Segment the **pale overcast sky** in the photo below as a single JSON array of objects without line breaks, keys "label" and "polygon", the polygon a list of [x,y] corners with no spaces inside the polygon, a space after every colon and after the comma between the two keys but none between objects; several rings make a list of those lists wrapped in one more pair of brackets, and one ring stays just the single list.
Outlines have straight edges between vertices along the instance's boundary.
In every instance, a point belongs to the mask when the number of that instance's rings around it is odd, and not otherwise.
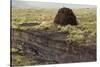
[{"label": "pale overcast sky", "polygon": [[12,7],[24,7],[22,8],[28,7],[29,8],[34,7],[39,8],[37,7],[42,8],[59,8],[63,7],[74,8],[95,8],[97,6],[93,5],[83,5],[75,4],[71,4],[59,3],[55,3],[45,2],[41,2],[31,1],[17,0],[12,0]]}]

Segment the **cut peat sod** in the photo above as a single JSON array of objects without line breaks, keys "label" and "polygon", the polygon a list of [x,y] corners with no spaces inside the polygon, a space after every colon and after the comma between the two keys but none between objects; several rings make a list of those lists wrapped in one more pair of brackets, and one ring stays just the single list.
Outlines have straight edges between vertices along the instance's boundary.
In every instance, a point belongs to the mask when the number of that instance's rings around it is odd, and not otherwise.
[{"label": "cut peat sod", "polygon": [[[12,48],[16,49],[16,51],[12,51],[12,65],[16,66],[21,65],[29,65],[46,64],[63,63],[68,63],[81,62],[96,61],[96,43],[87,43],[91,45],[82,45],[78,43],[69,43],[65,40],[64,40],[66,35],[68,35],[62,32],[52,31],[48,30],[50,31],[40,30],[25,30],[11,29],[12,36],[11,38],[12,44]],[[18,55],[25,58],[21,58],[21,59],[18,64],[15,62],[17,57],[18,57]],[[27,62],[26,64],[23,63],[27,61],[21,61],[26,59],[23,59],[26,58],[28,62],[29,61],[31,62],[29,63]]]}]

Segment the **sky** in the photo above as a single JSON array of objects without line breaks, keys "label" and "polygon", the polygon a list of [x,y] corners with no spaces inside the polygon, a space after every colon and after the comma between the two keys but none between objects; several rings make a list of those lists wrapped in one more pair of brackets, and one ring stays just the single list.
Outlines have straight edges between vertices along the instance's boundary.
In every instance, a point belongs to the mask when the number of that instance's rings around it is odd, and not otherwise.
[{"label": "sky", "polygon": [[93,5],[85,5],[75,4],[71,4],[61,3],[57,3],[43,2],[35,1],[31,1],[17,0],[12,0],[12,7],[25,8],[59,8],[63,7],[72,8],[95,8],[97,6]]}]

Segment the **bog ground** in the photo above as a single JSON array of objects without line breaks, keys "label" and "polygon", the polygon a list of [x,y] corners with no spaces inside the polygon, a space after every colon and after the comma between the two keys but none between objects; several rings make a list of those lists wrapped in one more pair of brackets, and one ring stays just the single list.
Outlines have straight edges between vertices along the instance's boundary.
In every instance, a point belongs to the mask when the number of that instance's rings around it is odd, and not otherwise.
[{"label": "bog ground", "polygon": [[79,62],[97,61],[96,60],[96,8],[86,8],[72,9],[76,16],[77,20],[79,24],[77,26],[65,25],[66,26],[55,25],[53,22],[58,10],[56,9],[40,9],[22,8],[12,8],[12,13],[11,30],[11,50],[12,56],[11,54],[12,65],[29,65],[46,64],[64,63]]}]

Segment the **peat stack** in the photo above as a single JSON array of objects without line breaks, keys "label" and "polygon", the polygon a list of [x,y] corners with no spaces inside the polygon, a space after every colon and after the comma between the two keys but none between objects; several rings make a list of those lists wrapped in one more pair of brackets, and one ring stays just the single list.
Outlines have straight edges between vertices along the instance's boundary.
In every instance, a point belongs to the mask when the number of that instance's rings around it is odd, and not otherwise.
[{"label": "peat stack", "polygon": [[76,18],[75,14],[73,13],[72,9],[68,8],[64,8],[66,7],[59,9],[57,15],[55,16],[54,23],[56,24],[65,25],[69,25],[67,24],[72,25],[77,25],[78,24]]}]

